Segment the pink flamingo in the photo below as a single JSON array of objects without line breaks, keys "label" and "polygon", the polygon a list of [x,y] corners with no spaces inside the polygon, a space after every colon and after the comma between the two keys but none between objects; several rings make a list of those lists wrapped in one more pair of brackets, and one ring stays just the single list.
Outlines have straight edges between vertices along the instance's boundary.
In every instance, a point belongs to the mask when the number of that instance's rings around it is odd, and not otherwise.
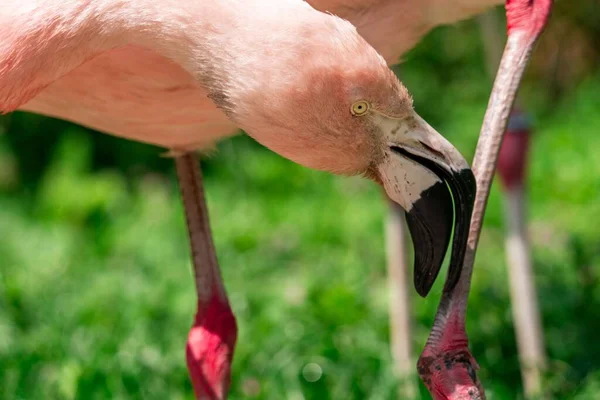
[{"label": "pink flamingo", "polygon": [[[228,390],[229,368],[235,340],[235,323],[220,278],[203,198],[201,176],[193,156],[185,154],[229,135],[237,125],[267,147],[305,166],[342,174],[362,173],[384,186],[388,196],[408,210],[409,226],[417,251],[415,287],[423,296],[429,291],[447,247],[454,211],[456,224],[450,273],[446,288],[447,298],[459,277],[472,188],[468,166],[455,149],[413,112],[405,88],[394,78],[375,51],[362,40],[350,25],[333,16],[319,13],[297,0],[246,4],[236,0],[210,4],[196,4],[137,2],[133,4],[114,0],[75,2],[27,1],[4,7],[0,14],[0,110],[6,112],[18,108],[68,119],[111,134],[164,146],[177,155],[177,165],[188,221],[199,302],[197,317],[188,342],[188,363],[198,398],[223,398]],[[448,182],[455,198],[456,210],[450,208],[449,194],[443,182]],[[528,11],[527,1],[513,1],[513,5]],[[355,5],[363,22],[368,15],[360,5]],[[433,203],[446,205],[443,210],[431,213]],[[481,8],[481,2],[471,1],[469,11]],[[459,292],[466,302],[468,287]]]},{"label": "pink flamingo", "polygon": [[269,149],[305,166],[344,175],[362,174],[382,185],[388,196],[406,210],[417,253],[415,265],[415,287],[426,296],[437,275],[450,240],[453,218],[456,222],[447,288],[452,289],[460,275],[473,199],[474,181],[469,166],[457,150],[414,112],[410,96],[381,57],[348,22],[329,14],[318,12],[302,0],[244,2],[240,0],[205,2],[90,0],[27,0],[4,5],[0,10],[0,112],[20,109],[67,119],[107,133],[164,147],[175,157],[187,217],[199,305],[187,346],[188,364],[197,398],[225,398],[228,389],[230,364],[236,337],[235,321],[220,276],[209,227],[200,171],[193,152],[233,133],[238,126]]}]

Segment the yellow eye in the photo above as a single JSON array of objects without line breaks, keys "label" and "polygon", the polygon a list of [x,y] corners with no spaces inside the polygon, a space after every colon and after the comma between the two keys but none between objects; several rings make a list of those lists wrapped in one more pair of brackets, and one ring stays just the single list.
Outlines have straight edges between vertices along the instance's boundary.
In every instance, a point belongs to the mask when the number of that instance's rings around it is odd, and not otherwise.
[{"label": "yellow eye", "polygon": [[363,100],[361,100],[354,103],[351,108],[351,113],[356,116],[361,116],[365,114],[369,111],[370,105],[367,101]]}]

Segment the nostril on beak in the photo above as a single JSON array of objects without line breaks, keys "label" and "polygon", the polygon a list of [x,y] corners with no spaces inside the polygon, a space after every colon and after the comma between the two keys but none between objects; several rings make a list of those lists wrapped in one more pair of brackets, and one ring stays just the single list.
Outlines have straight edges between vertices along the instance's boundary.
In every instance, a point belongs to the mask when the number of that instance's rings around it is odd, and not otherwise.
[{"label": "nostril on beak", "polygon": [[433,154],[441,158],[441,159],[445,159],[445,156],[440,152],[434,149],[428,145],[420,141],[418,142],[426,149]]}]

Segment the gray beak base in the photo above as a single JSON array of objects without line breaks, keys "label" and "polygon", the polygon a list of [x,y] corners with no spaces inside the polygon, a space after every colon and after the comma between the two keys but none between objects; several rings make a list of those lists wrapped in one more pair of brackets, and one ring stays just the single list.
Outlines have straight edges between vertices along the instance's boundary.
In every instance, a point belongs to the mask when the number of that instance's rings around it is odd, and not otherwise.
[{"label": "gray beak base", "polygon": [[414,284],[417,291],[422,297],[426,297],[431,289],[440,271],[450,240],[454,218],[454,233],[451,259],[444,291],[448,292],[454,289],[460,276],[467,245],[468,236],[476,189],[476,184],[474,176],[471,170],[467,168],[456,172],[450,171],[431,160],[411,153],[401,147],[392,147],[393,151],[418,163],[432,172],[441,180],[422,192],[419,199],[414,202],[410,211],[406,213],[408,226],[413,241],[415,261],[414,266]]}]

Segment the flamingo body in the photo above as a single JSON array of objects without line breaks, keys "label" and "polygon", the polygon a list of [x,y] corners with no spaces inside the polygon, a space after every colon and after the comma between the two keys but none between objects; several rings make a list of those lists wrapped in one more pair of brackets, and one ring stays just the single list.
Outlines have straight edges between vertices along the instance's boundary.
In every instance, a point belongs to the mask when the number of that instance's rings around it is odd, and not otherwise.
[{"label": "flamingo body", "polygon": [[[471,214],[461,204],[473,184],[468,165],[458,151],[414,112],[410,95],[387,65],[385,59],[363,39],[348,21],[316,10],[302,0],[256,0],[250,3],[239,0],[203,1],[183,3],[174,0],[125,2],[117,0],[57,1],[26,0],[23,4],[12,3],[0,11],[0,111],[21,108],[70,120],[113,134],[161,146],[182,153],[194,151],[234,132],[235,126],[243,129],[257,141],[281,155],[304,166],[338,174],[367,176],[381,184],[390,197],[408,211],[407,220],[415,246],[415,286],[421,295],[426,295],[436,278],[450,240],[453,210],[463,223]],[[466,229],[456,229],[453,242],[450,285],[456,282]],[[454,211],[448,188],[457,199]]]},{"label": "flamingo body", "polygon": [[[387,67],[434,26],[467,17],[501,1],[493,0],[378,1],[367,5],[356,1],[325,0],[311,5],[354,22],[364,39],[345,21],[317,11],[301,0],[257,0],[253,2],[234,0],[177,2],[173,0],[126,2],[115,0],[25,0],[0,7],[0,112],[8,112],[20,109],[66,119],[104,132],[182,152],[200,149],[234,133],[238,126],[267,147],[292,160],[309,167],[341,174],[363,174],[383,185],[391,199],[405,207],[410,227],[413,215],[435,217],[436,224],[448,222],[447,216],[419,212],[450,199],[443,177],[419,164],[425,158],[438,165],[439,171],[465,184],[454,187],[470,193],[453,192],[456,208],[455,250],[466,246],[465,226],[469,226],[474,181],[465,161],[451,145],[414,113],[409,94]],[[198,398],[225,398],[236,327],[228,302],[215,302],[210,287],[199,305],[199,312],[189,338],[188,363]],[[450,236],[448,226],[442,226],[443,237],[432,236],[428,220],[417,224],[412,223],[419,235],[413,242],[428,244],[432,252],[418,271],[422,276],[416,287],[425,296],[439,271]],[[479,386],[470,375],[471,359],[465,359],[449,377],[434,375],[428,388],[440,388],[435,399],[461,399]],[[444,350],[457,356],[467,345],[462,323],[451,326],[453,348]],[[452,256],[451,269],[458,280],[462,258]],[[353,107],[357,104],[365,104],[366,118]],[[453,396],[442,397],[458,385],[463,388]],[[461,215],[457,207],[470,202]]]},{"label": "flamingo body", "polygon": [[[137,45],[128,44],[120,47],[86,55],[81,62],[66,66],[63,75],[15,98],[2,101],[0,96],[0,113],[19,109],[68,120],[102,132],[133,140],[182,151],[200,149],[235,133],[237,127],[209,98],[205,89],[180,65],[154,50]],[[433,27],[467,18],[493,5],[500,4],[503,0],[464,0],[457,2],[448,0],[408,1],[389,0],[367,3],[354,0],[310,0],[310,4],[318,10],[330,12],[352,22],[364,38],[391,64],[397,63],[401,55],[412,47]],[[18,27],[13,15],[5,10],[0,17],[4,30],[8,26]],[[31,47],[28,40],[21,45],[26,49]],[[0,68],[0,87],[4,81]],[[23,20],[22,25],[27,26],[28,21]],[[39,42],[44,43],[45,39],[41,37]]]},{"label": "flamingo body", "polygon": [[130,45],[107,51],[76,68],[50,85],[20,108],[24,110],[72,121],[109,134],[166,148],[187,149],[191,150],[204,148],[222,137],[235,133],[236,126],[214,103],[193,77],[179,65],[155,52],[138,46]]}]

